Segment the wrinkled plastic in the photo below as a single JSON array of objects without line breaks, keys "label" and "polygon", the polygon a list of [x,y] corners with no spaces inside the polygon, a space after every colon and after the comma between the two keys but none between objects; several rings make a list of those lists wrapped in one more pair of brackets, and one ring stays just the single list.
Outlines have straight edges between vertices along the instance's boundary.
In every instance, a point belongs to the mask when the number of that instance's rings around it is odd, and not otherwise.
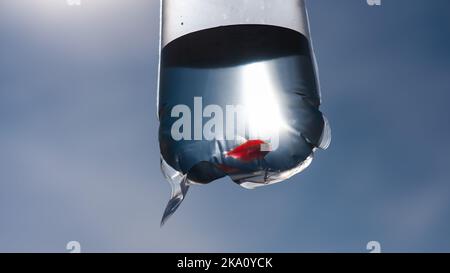
[{"label": "wrinkled plastic", "polygon": [[[310,40],[306,12],[303,1],[295,0],[283,0],[284,8],[290,7],[288,14],[274,16],[274,10],[266,8],[280,2],[279,0],[253,1],[242,0],[224,1],[165,0],[162,9],[162,37],[158,105],[158,116],[160,121],[159,138],[161,154],[161,169],[172,188],[171,198],[163,215],[162,224],[174,213],[184,199],[190,186],[196,184],[206,184],[228,175],[235,183],[250,189],[283,181],[304,170],[310,165],[317,149],[327,149],[331,140],[331,131],[327,120],[319,110],[321,99],[314,57]],[[190,4],[198,9],[207,6],[212,9],[208,15],[192,16],[193,11],[185,8]]]}]

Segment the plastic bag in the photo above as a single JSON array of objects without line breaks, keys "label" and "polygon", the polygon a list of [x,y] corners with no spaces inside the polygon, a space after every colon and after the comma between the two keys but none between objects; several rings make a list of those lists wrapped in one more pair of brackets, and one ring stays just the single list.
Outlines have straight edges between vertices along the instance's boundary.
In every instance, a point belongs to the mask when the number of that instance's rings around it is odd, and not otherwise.
[{"label": "plastic bag", "polygon": [[283,181],[307,168],[317,148],[327,149],[331,139],[330,128],[326,119],[319,110],[321,99],[314,56],[311,43],[306,10],[303,0],[163,0],[162,5],[162,27],[159,90],[158,101],[158,116],[160,121],[159,136],[162,172],[172,187],[172,194],[163,216],[161,225],[173,214],[184,198],[190,186],[194,184],[206,184],[228,175],[237,184],[250,189]]}]

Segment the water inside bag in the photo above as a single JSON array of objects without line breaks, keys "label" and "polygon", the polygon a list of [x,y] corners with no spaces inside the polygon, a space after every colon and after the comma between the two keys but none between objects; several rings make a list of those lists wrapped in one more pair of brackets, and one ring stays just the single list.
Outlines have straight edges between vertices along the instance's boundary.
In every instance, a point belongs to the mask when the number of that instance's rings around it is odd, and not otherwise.
[{"label": "water inside bag", "polygon": [[184,198],[190,186],[194,184],[206,184],[227,175],[236,183],[248,189],[283,181],[307,168],[317,148],[326,149],[331,141],[330,128],[326,119],[319,110],[321,99],[310,43],[305,36],[291,29],[266,25],[232,25],[203,30],[185,35],[169,43],[162,49],[158,114],[160,122],[159,137],[161,156],[161,169],[172,187],[172,195],[163,216],[162,224],[173,214]]}]

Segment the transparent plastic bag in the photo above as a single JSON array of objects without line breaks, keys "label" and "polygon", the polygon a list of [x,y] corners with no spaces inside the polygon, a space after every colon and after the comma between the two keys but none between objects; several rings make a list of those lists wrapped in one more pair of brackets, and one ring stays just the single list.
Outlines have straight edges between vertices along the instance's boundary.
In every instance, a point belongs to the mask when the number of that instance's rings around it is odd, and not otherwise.
[{"label": "transparent plastic bag", "polygon": [[158,115],[160,122],[159,136],[162,171],[172,187],[172,194],[163,216],[162,225],[173,214],[184,198],[190,186],[194,184],[206,184],[228,175],[235,183],[250,189],[283,181],[302,171],[309,166],[317,148],[325,149],[330,145],[331,134],[328,122],[319,110],[321,98],[315,61],[311,43],[306,8],[303,0],[163,0],[162,8],[161,53],[158,104]]}]

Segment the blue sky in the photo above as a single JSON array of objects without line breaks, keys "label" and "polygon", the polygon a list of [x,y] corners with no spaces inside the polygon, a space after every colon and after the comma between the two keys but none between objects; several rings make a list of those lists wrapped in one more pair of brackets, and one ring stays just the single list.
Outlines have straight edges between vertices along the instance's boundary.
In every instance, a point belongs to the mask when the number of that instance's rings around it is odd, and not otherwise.
[{"label": "blue sky", "polygon": [[309,251],[366,252],[366,243],[375,239],[381,243],[383,252],[450,251],[450,167],[450,146],[447,142],[450,136],[450,77],[450,33],[449,2],[445,0],[384,0],[381,7],[369,7],[363,0],[322,0],[308,1],[311,28],[320,72],[323,100],[322,110],[332,125],[333,140],[329,150],[319,152],[312,164],[306,171],[285,182],[252,191],[243,189],[226,179],[204,186],[192,188],[179,210],[161,230],[159,222],[171,190],[160,173],[156,110],[159,4],[157,0],[83,0],[80,7],[70,7],[62,0],[3,0],[0,5],[0,251],[44,251],[65,252],[66,243],[73,240],[80,241],[83,252],[143,251],[147,252],[200,251],[304,252]]}]

